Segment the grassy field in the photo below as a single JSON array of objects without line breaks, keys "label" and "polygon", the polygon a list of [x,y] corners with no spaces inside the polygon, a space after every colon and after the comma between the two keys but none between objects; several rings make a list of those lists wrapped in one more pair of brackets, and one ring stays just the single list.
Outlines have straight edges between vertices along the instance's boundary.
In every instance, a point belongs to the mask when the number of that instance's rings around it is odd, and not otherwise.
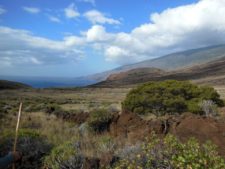
[{"label": "grassy field", "polygon": [[110,105],[115,106],[120,109],[120,104],[123,99],[125,98],[126,94],[129,90],[130,89],[122,88],[116,88],[112,89],[106,88],[81,88],[79,89],[65,89],[67,90],[59,89],[43,89],[29,90],[31,89],[23,90],[6,90],[0,91],[0,97],[1,101],[11,102],[14,101],[18,101],[20,100],[24,102],[24,106],[28,105],[31,102],[37,102],[37,104],[43,102],[47,102],[54,103],[59,105],[64,109],[68,110],[79,109],[77,110],[83,109],[87,111],[90,109],[102,107],[109,107]]},{"label": "grassy field", "polygon": [[71,137],[71,135],[74,135],[74,128],[75,124],[67,122],[55,117],[54,115],[50,116],[44,113],[43,107],[50,105],[56,105],[60,107],[64,111],[69,113],[80,112],[89,112],[94,109],[104,108],[107,109],[121,110],[121,101],[123,101],[127,93],[131,89],[119,88],[112,89],[106,88],[82,88],[78,89],[76,88],[74,89],[34,89],[12,90],[4,90],[0,91],[0,104],[2,111],[7,108],[6,118],[0,118],[0,130],[3,131],[6,129],[10,129],[14,130],[15,126],[16,118],[20,100],[23,102],[23,114],[22,119],[21,128],[26,128],[33,129],[39,132],[44,136],[48,137],[48,140],[54,144],[59,144]]}]

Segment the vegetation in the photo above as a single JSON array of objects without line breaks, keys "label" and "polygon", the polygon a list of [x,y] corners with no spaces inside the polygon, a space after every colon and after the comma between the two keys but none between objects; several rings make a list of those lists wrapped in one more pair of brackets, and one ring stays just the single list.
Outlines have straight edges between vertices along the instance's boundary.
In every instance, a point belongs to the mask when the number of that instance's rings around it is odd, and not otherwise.
[{"label": "vegetation", "polygon": [[218,111],[217,106],[212,100],[203,100],[199,105],[202,110],[205,114],[206,117],[213,117],[218,115]]},{"label": "vegetation", "polygon": [[[84,136],[80,137],[75,137],[68,141],[52,149],[51,153],[46,158],[45,156],[44,168],[49,169],[61,169],[65,168],[72,169],[88,168],[104,168],[108,167],[109,164],[106,165],[101,167],[99,165],[100,160],[98,160],[105,157],[101,157],[106,154],[111,153],[113,156],[115,149],[115,145],[113,141],[109,136],[105,135],[101,136],[93,135],[89,135],[88,137]],[[89,164],[91,163],[92,165]]]},{"label": "vegetation", "polygon": [[108,112],[106,109],[96,109],[90,112],[90,116],[87,122],[89,126],[93,131],[97,132],[101,132],[107,130],[108,130],[109,125],[113,117],[113,114]]},{"label": "vegetation", "polygon": [[[23,158],[21,163],[22,164],[15,167],[18,169],[29,169],[31,168],[36,169],[40,169],[43,165],[43,159],[42,161],[43,156],[48,155],[52,147],[52,145],[47,142],[45,138],[40,136],[39,133],[36,132],[32,130],[23,130],[25,129],[21,130],[20,129],[18,142],[17,146],[17,150],[22,153]],[[7,153],[12,150],[12,146],[14,142],[14,133],[11,131],[7,130],[0,134],[2,135],[2,136],[0,140],[0,156],[1,156]]]},{"label": "vegetation", "polygon": [[53,169],[72,168],[82,168],[84,158],[79,152],[79,144],[76,144],[76,142],[73,142],[69,141],[71,142],[66,142],[59,146],[54,148],[51,152],[51,154],[45,158],[45,165],[44,163],[45,168]]},{"label": "vegetation", "polygon": [[219,94],[211,87],[202,86],[198,86],[186,81],[182,81],[168,80],[169,81],[157,82],[151,82],[141,85],[134,89],[129,92],[125,100],[122,104],[122,109],[134,112],[140,114],[152,113],[158,116],[163,115],[167,113],[171,114],[176,113],[182,113],[188,111],[195,113],[204,113],[198,104],[204,100],[211,100],[218,106],[223,106],[223,102],[220,98]]},{"label": "vegetation", "polygon": [[24,89],[31,88],[31,86],[21,83],[17,82],[10,81],[4,80],[0,80],[0,90],[11,89]]},{"label": "vegetation", "polygon": [[193,168],[194,169],[220,169],[225,168],[225,162],[223,158],[219,156],[214,145],[209,142],[202,145],[200,145],[198,141],[194,139],[189,139],[186,143],[182,143],[175,138],[173,135],[168,135],[162,140],[154,136],[146,142],[140,145],[127,151],[122,151],[119,155],[121,159],[114,167],[116,169],[155,169],[170,168],[189,169]]},{"label": "vegetation", "polygon": [[[42,168],[49,169],[65,169],[82,168],[135,168],[142,167],[143,169],[147,166],[146,161],[151,162],[151,166],[163,166],[160,168],[171,166],[174,168],[188,168],[189,162],[182,162],[182,157],[186,160],[191,159],[195,165],[204,168],[216,168],[223,167],[224,162],[215,151],[215,147],[208,143],[204,145],[200,144],[196,140],[185,143],[181,143],[170,135],[171,142],[165,140],[170,140],[168,136],[164,139],[153,138],[133,145],[135,140],[142,141],[136,136],[138,135],[133,129],[137,127],[136,123],[130,126],[123,125],[123,120],[130,120],[124,119],[120,120],[122,126],[116,124],[109,133],[109,126],[113,120],[117,124],[117,119],[114,113],[120,111],[120,102],[125,99],[125,94],[131,89],[95,89],[89,88],[85,89],[68,90],[38,89],[14,90],[0,90],[0,156],[7,154],[12,148],[15,133],[14,133],[17,117],[19,103],[18,98],[23,99],[23,107],[18,144],[18,151],[22,152],[23,156],[23,162],[15,167],[27,169],[30,168],[38,169]],[[216,106],[220,105],[216,100],[212,100],[211,97],[205,98],[196,105],[206,114],[211,116],[217,111]],[[80,119],[85,113],[86,119],[80,123],[75,122],[76,118]],[[152,154],[152,159],[148,158],[147,154]],[[203,162],[199,162],[198,158],[203,160]],[[208,159],[209,155],[213,158]],[[191,165],[192,169],[196,166]],[[161,123],[158,127],[161,128]],[[191,156],[196,159],[193,160]]]}]

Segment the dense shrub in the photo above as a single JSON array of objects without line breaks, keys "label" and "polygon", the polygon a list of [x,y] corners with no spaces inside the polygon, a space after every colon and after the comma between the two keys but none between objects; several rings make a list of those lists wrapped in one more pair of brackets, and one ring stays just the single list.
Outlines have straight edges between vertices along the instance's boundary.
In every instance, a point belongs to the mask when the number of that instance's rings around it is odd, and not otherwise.
[{"label": "dense shrub", "polygon": [[113,117],[113,114],[108,112],[107,110],[103,109],[95,109],[90,112],[90,115],[87,122],[89,127],[94,131],[97,132],[101,132],[107,130],[108,130],[109,125]]},{"label": "dense shrub", "polygon": [[74,142],[70,141],[72,142],[67,142],[57,147],[52,150],[50,155],[46,157],[44,161],[45,164],[44,165],[46,169],[78,169],[82,168],[84,162],[84,158],[79,149],[79,142]]},{"label": "dense shrub", "polygon": [[[21,164],[17,164],[16,167],[18,169],[40,169],[43,165],[42,157],[50,153],[50,151],[52,146],[42,137],[36,132],[32,130],[27,130],[21,129],[18,138],[17,151],[21,152],[23,157],[22,160]],[[0,146],[0,156],[4,156],[5,155],[10,151],[12,151],[12,149],[14,141],[14,133],[11,131],[5,131],[1,133]]]},{"label": "dense shrub", "polygon": [[44,111],[49,114],[56,114],[60,112],[61,111],[62,111],[61,107],[59,105],[55,104],[48,104],[46,105],[45,106]]},{"label": "dense shrub", "polygon": [[167,135],[164,139],[160,139],[154,136],[140,146],[138,144],[137,148],[134,148],[135,151],[126,151],[122,150],[120,154],[120,151],[118,154],[121,160],[115,164],[114,169],[126,169],[128,168],[133,169],[167,169],[172,168],[187,169],[191,168],[196,169],[220,169],[225,168],[225,162],[223,158],[219,156],[214,145],[209,142],[202,145],[200,145],[198,141],[192,138],[185,143],[179,142],[175,137],[171,135]]},{"label": "dense shrub", "polygon": [[122,104],[123,110],[128,110],[140,114],[152,113],[156,115],[163,115],[166,113],[180,113],[188,111],[195,113],[202,113],[202,109],[198,104],[204,100],[211,100],[218,106],[222,106],[223,102],[220,98],[219,94],[211,87],[202,87],[189,83],[191,82],[183,81],[167,80],[169,81],[157,82],[151,82],[141,85],[134,89],[129,92],[126,98]]}]

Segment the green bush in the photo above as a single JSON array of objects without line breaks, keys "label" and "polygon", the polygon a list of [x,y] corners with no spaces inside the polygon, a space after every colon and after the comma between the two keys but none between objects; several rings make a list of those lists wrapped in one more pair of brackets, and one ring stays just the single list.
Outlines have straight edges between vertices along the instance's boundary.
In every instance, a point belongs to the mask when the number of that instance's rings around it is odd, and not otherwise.
[{"label": "green bush", "polygon": [[79,146],[78,142],[75,142],[72,141],[64,143],[63,144],[58,146],[53,149],[52,150],[49,156],[45,157],[44,163],[44,167],[48,169],[53,169],[72,168],[82,168],[84,162],[84,158],[82,154],[80,153],[79,152]]},{"label": "green bush", "polygon": [[59,105],[55,104],[49,104],[45,105],[44,111],[49,114],[56,114],[61,111],[62,111],[62,109]]},{"label": "green bush", "polygon": [[202,113],[201,107],[198,104],[204,100],[211,100],[218,106],[223,106],[223,102],[220,98],[219,94],[211,87],[202,86],[198,86],[186,81],[182,81],[168,80],[169,81],[157,82],[151,82],[138,86],[137,88],[133,89],[128,93],[126,98],[122,104],[122,109],[140,114],[152,113],[158,116],[167,113],[171,114],[174,113],[180,113],[188,111],[195,113]]},{"label": "green bush", "polygon": [[160,139],[154,136],[150,139],[137,148],[131,150],[133,151],[122,150],[120,156],[120,160],[115,164],[114,168],[117,169],[159,169],[163,168],[196,169],[220,169],[225,168],[225,162],[223,158],[218,155],[216,148],[211,142],[207,142],[201,146],[198,141],[194,139],[189,139],[186,143],[182,143],[175,138],[175,137],[171,135],[167,135],[164,139]]},{"label": "green bush", "polygon": [[95,109],[90,112],[90,115],[87,122],[89,127],[94,131],[97,132],[101,132],[107,130],[108,130],[109,125],[113,117],[113,114],[108,112],[107,110],[103,109]]}]

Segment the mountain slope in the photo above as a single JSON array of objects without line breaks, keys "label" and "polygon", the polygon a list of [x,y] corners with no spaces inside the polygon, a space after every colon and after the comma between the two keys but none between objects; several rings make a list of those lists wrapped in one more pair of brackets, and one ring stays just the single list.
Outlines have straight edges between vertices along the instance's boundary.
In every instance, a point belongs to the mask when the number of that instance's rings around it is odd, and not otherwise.
[{"label": "mountain slope", "polygon": [[109,75],[134,69],[139,68],[148,68],[152,67],[161,69],[166,70],[173,70],[191,66],[206,63],[223,57],[225,53],[225,45],[216,45],[218,46],[213,46],[195,49],[174,53],[154,59],[147,60],[137,63],[129,65],[122,66],[115,69],[96,74],[91,75],[89,76],[83,77],[83,79],[88,78],[86,79],[91,79],[94,81],[99,82],[105,80]]},{"label": "mountain slope", "polygon": [[136,68],[138,69],[133,69],[126,72],[123,72],[115,74],[110,75],[110,76],[105,80],[113,83],[124,84],[135,84],[140,82],[141,81],[145,81],[145,79],[148,79],[154,77],[158,77],[163,76],[166,72],[160,69],[154,68]]},{"label": "mountain slope", "polygon": [[158,58],[141,62],[135,64],[124,66],[125,69],[145,67],[154,67],[166,70],[172,70],[189,66],[191,66],[204,63],[218,59],[224,56],[225,52],[225,45],[217,45],[219,46],[214,46],[196,49],[189,50],[181,52],[171,54]]},{"label": "mountain slope", "polygon": [[32,88],[30,86],[22,83],[10,81],[4,80],[0,80],[0,90],[9,89],[17,89]]},{"label": "mountain slope", "polygon": [[[126,72],[123,72],[123,76],[120,76],[120,74],[116,74],[112,75],[106,80],[95,85],[93,86],[102,87],[114,87],[130,85],[134,85],[139,83],[143,83],[149,81],[157,81],[173,79],[178,80],[191,80],[197,83],[205,84],[220,85],[225,85],[225,55],[224,53],[224,57],[217,60],[202,64],[197,65],[187,68],[177,70],[173,71],[161,72],[160,74],[154,73],[150,74],[149,72],[145,71],[150,69],[140,69],[143,71],[141,75],[134,76],[130,77],[129,74],[130,71]],[[139,72],[139,69],[135,69],[131,71]],[[109,78],[113,76],[115,78]]]}]

